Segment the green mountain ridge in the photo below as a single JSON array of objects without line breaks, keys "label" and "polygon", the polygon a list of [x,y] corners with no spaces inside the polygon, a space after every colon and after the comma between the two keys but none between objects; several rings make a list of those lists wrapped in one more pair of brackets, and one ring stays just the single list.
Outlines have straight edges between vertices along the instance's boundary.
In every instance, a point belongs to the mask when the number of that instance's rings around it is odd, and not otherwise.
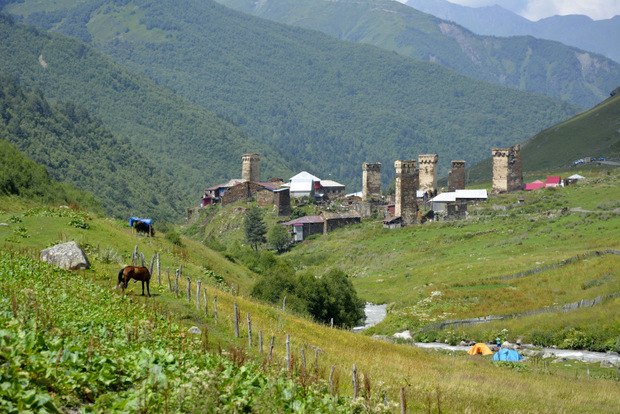
[{"label": "green mountain ridge", "polygon": [[620,65],[604,56],[561,44],[556,41],[544,40],[526,36],[504,38],[474,34],[456,23],[431,16],[396,1],[378,0],[329,2],[320,0],[272,0],[257,2],[250,0],[216,0],[221,3],[238,10],[275,21],[320,31],[340,39],[370,44],[395,51],[400,54],[438,63],[469,76],[511,88],[542,94],[577,104],[583,108],[590,108],[605,98],[616,85],[620,76]]},{"label": "green mountain ridge", "polygon": [[107,213],[119,218],[125,218],[134,215],[162,220],[174,218],[184,207],[180,193],[172,190],[172,182],[166,178],[134,147],[127,140],[115,138],[100,119],[92,119],[86,110],[71,103],[50,105],[40,92],[27,90],[7,78],[0,78],[0,138],[12,143],[33,160],[47,167],[50,176],[57,181],[69,183],[82,190],[94,194]]},{"label": "green mountain ridge", "polygon": [[[577,107],[549,98],[503,88],[463,76],[439,65],[401,56],[375,47],[339,41],[320,33],[282,25],[242,14],[210,1],[159,1],[134,0],[113,2],[95,1],[82,3],[79,9],[54,7],[69,16],[54,22],[54,29],[70,31],[67,25],[73,11],[81,16],[82,28],[88,29],[93,44],[132,69],[144,73],[208,109],[224,115],[272,151],[276,149],[292,159],[303,160],[304,168],[319,176],[342,182],[352,189],[360,188],[362,162],[381,162],[390,167],[396,159],[412,159],[423,153],[438,153],[440,157],[440,174],[447,175],[450,159],[465,159],[471,165],[486,157],[492,147],[512,145],[576,113]],[[382,179],[387,185],[395,173],[388,166]],[[20,7],[33,7],[32,3],[22,3]]]},{"label": "green mountain ridge", "polygon": [[[568,168],[577,160],[587,157],[605,158],[615,160],[620,159],[620,93],[616,94],[598,105],[567,120],[542,131],[522,143],[521,150],[521,155],[524,171],[536,171]],[[486,180],[491,176],[493,159],[489,158],[468,169],[469,178],[472,182]]]},{"label": "green mountain ridge", "polygon": [[608,19],[596,20],[584,15],[557,15],[533,21],[527,19],[498,5],[479,7],[469,7],[449,2],[445,0],[408,0],[406,4],[416,9],[459,24],[478,34],[496,36],[517,36],[530,35],[538,38],[554,40],[573,46],[605,55],[616,62],[620,62],[620,49],[616,40],[620,35],[620,15]]},{"label": "green mountain ridge", "polygon": [[[208,186],[241,175],[241,155],[246,152],[259,152],[263,154],[262,170],[275,175],[286,174],[297,169],[275,149],[271,149],[253,139],[221,116],[210,112],[140,74],[134,73],[88,45],[64,35],[43,32],[33,27],[15,23],[7,15],[0,15],[0,56],[0,72],[15,79],[22,85],[40,90],[50,102],[70,101],[85,108],[92,116],[102,119],[118,140],[128,139],[135,148],[147,158],[154,168],[163,172],[172,183],[170,190],[176,192],[183,202],[172,213],[175,221],[184,216],[186,206],[197,204],[203,190]],[[132,154],[120,154],[116,157],[133,157]],[[270,162],[271,154],[277,159],[278,163]]]}]

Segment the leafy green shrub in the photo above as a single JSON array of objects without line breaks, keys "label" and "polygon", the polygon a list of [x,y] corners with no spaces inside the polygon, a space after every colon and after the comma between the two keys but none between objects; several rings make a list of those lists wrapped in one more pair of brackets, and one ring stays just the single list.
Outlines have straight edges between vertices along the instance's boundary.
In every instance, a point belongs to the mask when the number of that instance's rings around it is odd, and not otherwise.
[{"label": "leafy green shrub", "polygon": [[88,223],[87,224],[83,218],[75,218],[71,220],[70,220],[68,224],[71,226],[78,228],[86,229],[90,229],[90,225]]},{"label": "leafy green shrub", "polygon": [[175,231],[170,231],[165,233],[165,238],[173,244],[180,247],[183,247],[183,243],[181,239],[181,237],[179,233]]},{"label": "leafy green shrub", "polygon": [[18,226],[13,229],[13,234],[22,238],[29,238],[30,236],[26,227],[22,226]]},{"label": "leafy green shrub", "polygon": [[270,247],[277,250],[280,253],[286,251],[291,243],[291,236],[288,230],[282,225],[277,224],[272,226],[267,233],[267,241]]}]

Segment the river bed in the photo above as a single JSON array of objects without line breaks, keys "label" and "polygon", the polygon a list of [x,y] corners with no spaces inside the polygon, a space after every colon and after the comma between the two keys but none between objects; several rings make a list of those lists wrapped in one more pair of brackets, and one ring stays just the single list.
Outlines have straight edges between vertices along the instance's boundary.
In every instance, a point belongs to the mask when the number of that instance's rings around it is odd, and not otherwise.
[{"label": "river bed", "polygon": [[387,305],[385,304],[378,305],[370,303],[366,303],[364,312],[366,316],[365,322],[363,326],[358,326],[353,328],[353,332],[358,332],[362,330],[366,329],[377,324],[383,320],[386,316],[387,312]]},{"label": "river bed", "polygon": [[[620,363],[620,355],[608,353],[587,351],[549,348],[535,348],[541,350],[545,353],[553,353],[556,358],[563,358],[582,361],[582,362],[595,363],[599,363],[602,361],[608,361],[619,367]],[[456,346],[440,343],[413,343],[413,345],[421,348],[449,350],[456,351],[467,351],[472,347],[468,346]]]}]

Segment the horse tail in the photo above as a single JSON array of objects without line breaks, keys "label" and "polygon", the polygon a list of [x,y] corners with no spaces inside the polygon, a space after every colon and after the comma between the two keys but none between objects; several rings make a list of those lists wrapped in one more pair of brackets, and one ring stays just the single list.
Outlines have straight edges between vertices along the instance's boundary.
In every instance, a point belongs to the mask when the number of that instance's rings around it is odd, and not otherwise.
[{"label": "horse tail", "polygon": [[123,276],[124,268],[122,268],[119,273],[118,278],[118,284],[120,285],[123,280]]}]

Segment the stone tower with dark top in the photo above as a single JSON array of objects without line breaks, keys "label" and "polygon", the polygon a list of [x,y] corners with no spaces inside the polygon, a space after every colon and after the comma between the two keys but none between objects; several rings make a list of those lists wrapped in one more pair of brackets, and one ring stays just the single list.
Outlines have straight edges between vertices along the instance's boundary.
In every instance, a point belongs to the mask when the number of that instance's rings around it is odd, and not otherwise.
[{"label": "stone tower with dark top", "polygon": [[418,189],[419,179],[419,173],[415,160],[396,160],[394,165],[396,170],[395,189],[395,216],[401,216],[403,226],[415,224],[417,219],[418,207],[416,194]]},{"label": "stone tower with dark top", "polygon": [[520,146],[516,145],[512,147],[501,149],[492,149],[493,163],[493,193],[511,192],[523,189],[522,165],[520,154]]},{"label": "stone tower with dark top", "polygon": [[458,189],[465,189],[466,182],[465,177],[465,161],[454,161],[454,159],[451,163],[451,170],[448,177],[448,191],[452,192]]},{"label": "stone tower with dark top", "polygon": [[363,179],[362,200],[367,201],[371,199],[376,199],[381,197],[381,163],[362,163],[363,173]]}]

